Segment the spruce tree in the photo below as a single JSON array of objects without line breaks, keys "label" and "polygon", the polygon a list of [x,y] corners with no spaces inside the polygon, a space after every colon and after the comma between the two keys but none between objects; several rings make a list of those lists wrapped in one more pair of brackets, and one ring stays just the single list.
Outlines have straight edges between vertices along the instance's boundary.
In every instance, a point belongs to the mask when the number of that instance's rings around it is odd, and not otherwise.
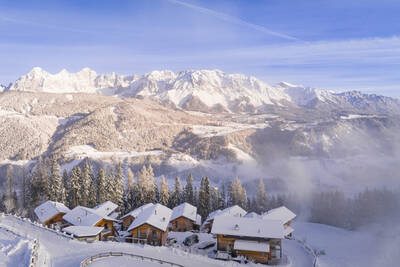
[{"label": "spruce tree", "polygon": [[81,170],[79,166],[74,166],[71,172],[71,175],[69,180],[68,191],[68,199],[69,207],[72,208],[77,207],[75,206],[81,205],[81,199],[82,201],[80,188]]},{"label": "spruce tree", "polygon": [[256,195],[256,202],[257,212],[262,213],[266,211],[267,211],[267,196],[265,191],[265,187],[262,179],[259,180],[258,189]]},{"label": "spruce tree", "polygon": [[42,202],[43,198],[43,192],[42,183],[43,171],[42,160],[39,156],[39,158],[34,168],[30,182],[30,203],[31,207],[35,207],[39,205]]},{"label": "spruce tree", "polygon": [[80,187],[80,193],[81,199],[80,204],[85,207],[88,206],[89,198],[89,193],[91,181],[91,176],[90,169],[91,171],[90,164],[86,158],[81,174]]},{"label": "spruce tree", "polygon": [[51,184],[49,188],[49,199],[58,202],[62,201],[62,195],[64,190],[63,179],[61,175],[60,167],[55,157],[53,156],[50,160],[50,169],[49,180]]},{"label": "spruce tree", "polygon": [[218,188],[213,186],[209,188],[211,189],[210,190],[211,206],[210,211],[213,211],[218,209],[219,203],[219,195]]},{"label": "spruce tree", "polygon": [[134,174],[130,168],[128,168],[127,171],[127,183],[125,188],[124,199],[124,213],[126,213],[132,210],[134,205],[134,187],[135,183]]},{"label": "spruce tree", "polygon": [[17,201],[16,194],[14,186],[14,175],[13,168],[12,166],[8,166],[7,170],[6,179],[6,184],[2,188],[6,188],[5,199],[4,204],[6,213],[15,213],[17,210]]},{"label": "spruce tree", "polygon": [[102,203],[106,201],[107,199],[108,194],[106,190],[107,190],[106,171],[104,167],[98,170],[97,177],[97,203]]},{"label": "spruce tree", "polygon": [[180,178],[178,177],[175,178],[174,190],[170,198],[170,202],[169,206],[172,208],[173,208],[183,203],[182,192],[182,187],[180,182]]},{"label": "spruce tree", "polygon": [[61,202],[65,204],[66,205],[68,205],[68,200],[69,183],[69,177],[68,173],[66,169],[64,169],[62,178],[63,182],[63,188],[64,188],[63,192],[59,192],[61,193],[60,199],[61,197]]},{"label": "spruce tree", "polygon": [[194,193],[193,188],[193,178],[192,174],[189,174],[189,176],[187,178],[185,189],[184,188],[184,193],[185,201],[190,204],[195,205]]},{"label": "spruce tree", "polygon": [[123,171],[121,163],[120,163],[116,166],[115,170],[114,179],[115,183],[114,194],[114,200],[117,205],[121,208],[123,207],[124,199],[124,182]]},{"label": "spruce tree", "polygon": [[168,184],[166,179],[163,174],[161,177],[159,192],[160,197],[159,198],[159,203],[166,206],[168,205],[169,197],[169,189]]},{"label": "spruce tree", "polygon": [[[116,188],[114,175],[113,170],[109,170],[107,171],[106,180],[106,202],[107,200],[109,201],[116,202]],[[102,203],[101,201],[100,203]]]},{"label": "spruce tree", "polygon": [[201,218],[206,218],[210,212],[210,185],[208,177],[204,178],[202,178],[199,192],[198,209],[198,213],[203,217]]},{"label": "spruce tree", "polygon": [[226,185],[222,184],[222,187],[219,194],[218,207],[218,209],[222,209],[221,210],[226,208],[226,195],[225,186]]}]

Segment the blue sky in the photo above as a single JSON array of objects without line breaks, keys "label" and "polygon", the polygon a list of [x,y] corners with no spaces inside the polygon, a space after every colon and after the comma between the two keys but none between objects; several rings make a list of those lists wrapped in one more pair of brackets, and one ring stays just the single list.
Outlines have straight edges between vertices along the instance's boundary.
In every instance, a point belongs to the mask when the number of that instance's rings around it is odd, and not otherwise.
[{"label": "blue sky", "polygon": [[175,71],[190,69],[220,69],[226,72],[253,75],[271,84],[282,81],[322,88],[340,90],[354,89],[393,96],[400,97],[400,18],[400,0],[303,0],[237,0],[223,1],[166,0],[94,1],[85,0],[51,1],[0,1],[0,83],[12,82],[35,66],[39,66],[54,74],[64,68],[72,72],[78,71],[84,67],[89,67],[100,73],[116,72],[126,74],[141,74],[157,69],[169,69]]}]

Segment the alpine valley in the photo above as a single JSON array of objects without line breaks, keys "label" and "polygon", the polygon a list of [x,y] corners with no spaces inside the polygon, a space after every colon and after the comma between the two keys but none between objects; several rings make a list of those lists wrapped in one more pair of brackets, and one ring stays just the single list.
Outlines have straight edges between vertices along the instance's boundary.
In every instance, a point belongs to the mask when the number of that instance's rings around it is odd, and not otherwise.
[{"label": "alpine valley", "polygon": [[97,164],[107,164],[122,161],[124,165],[139,169],[144,163],[153,165],[156,175],[164,174],[169,178],[190,173],[209,176],[214,182],[238,176],[248,183],[257,178],[271,179],[269,184],[277,190],[304,185],[307,180],[311,186],[337,187],[348,184],[364,186],[375,182],[378,176],[380,187],[391,183],[398,169],[398,151],[400,123],[400,103],[398,99],[355,91],[336,92],[295,85],[283,82],[272,86],[256,78],[238,74],[228,74],[218,70],[192,70],[175,73],[170,71],[155,71],[142,75],[99,74],[87,68],[75,73],[70,73],[64,70],[56,74],[51,74],[37,67],[8,86],[0,86],[0,158],[3,173],[7,164],[19,166],[31,164],[39,157],[54,154],[62,160],[63,168],[70,168],[87,157]]}]

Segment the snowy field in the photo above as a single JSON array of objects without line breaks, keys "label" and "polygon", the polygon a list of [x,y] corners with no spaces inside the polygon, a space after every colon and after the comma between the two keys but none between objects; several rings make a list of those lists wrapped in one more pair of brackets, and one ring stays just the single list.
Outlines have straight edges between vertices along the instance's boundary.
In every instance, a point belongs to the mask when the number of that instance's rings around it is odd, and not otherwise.
[{"label": "snowy field", "polygon": [[31,252],[32,251],[31,246],[31,240],[23,238],[10,232],[5,230],[4,228],[0,228],[0,267],[7,266],[28,266],[29,264]]}]

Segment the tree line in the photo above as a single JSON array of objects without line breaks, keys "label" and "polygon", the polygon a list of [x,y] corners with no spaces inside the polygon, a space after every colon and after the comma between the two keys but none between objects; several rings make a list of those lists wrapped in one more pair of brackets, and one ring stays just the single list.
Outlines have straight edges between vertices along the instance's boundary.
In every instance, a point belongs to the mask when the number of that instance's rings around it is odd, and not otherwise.
[{"label": "tree line", "polygon": [[93,207],[108,200],[117,204],[121,213],[126,213],[146,203],[158,203],[173,208],[184,202],[187,202],[198,207],[198,212],[204,220],[212,211],[234,205],[238,205],[247,210],[262,212],[269,208],[268,202],[271,200],[266,195],[264,183],[260,180],[256,197],[250,198],[238,177],[232,181],[221,185],[221,188],[211,185],[209,177],[202,177],[199,186],[195,186],[193,175],[189,174],[186,178],[184,186],[179,176],[175,178],[173,186],[169,186],[166,178],[162,174],[158,183],[151,165],[143,165],[141,169],[135,173],[128,167],[124,168],[120,163],[114,166],[100,167],[95,171],[91,162],[87,158],[80,166],[76,165],[69,172],[65,169],[62,173],[56,158],[39,159],[30,171],[23,171],[21,182],[16,186],[12,167],[8,167],[1,197],[0,210],[9,213],[15,213],[34,218],[33,209],[48,199],[63,203],[71,209],[79,205],[89,207]]}]

